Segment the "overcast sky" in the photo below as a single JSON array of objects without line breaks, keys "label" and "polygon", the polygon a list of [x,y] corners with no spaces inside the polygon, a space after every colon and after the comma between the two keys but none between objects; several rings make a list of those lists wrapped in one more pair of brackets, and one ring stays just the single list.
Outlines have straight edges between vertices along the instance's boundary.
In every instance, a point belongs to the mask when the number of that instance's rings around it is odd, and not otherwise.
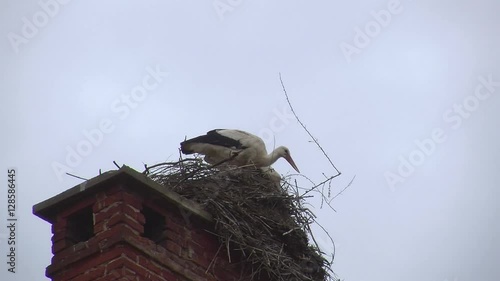
[{"label": "overcast sky", "polygon": [[[0,227],[1,280],[46,280],[43,273],[51,258],[51,225],[31,214],[32,206],[82,182],[63,174],[67,171],[91,179],[100,170],[114,169],[113,160],[142,171],[143,164],[177,159],[179,142],[214,128],[240,128],[264,137],[269,147],[287,145],[302,173],[317,182],[335,173],[298,123],[290,116],[277,73],[281,72],[294,108],[343,174],[333,182],[332,195],[340,190],[356,175],[353,185],[333,201],[336,213],[327,208],[320,209],[317,199],[311,199],[319,220],[328,230],[337,244],[333,270],[345,281],[500,281],[499,159],[500,127],[500,3],[494,0],[464,1],[265,1],[223,0],[195,1],[82,1],[54,0],[28,1],[0,0],[0,88],[2,108],[0,112],[0,165],[4,180],[10,167],[17,167],[17,246],[17,274],[7,273],[7,227]],[[6,225],[6,180],[2,181],[1,225]],[[283,175],[293,171],[283,159],[273,166]],[[325,251],[331,251],[324,234],[316,232]]]}]

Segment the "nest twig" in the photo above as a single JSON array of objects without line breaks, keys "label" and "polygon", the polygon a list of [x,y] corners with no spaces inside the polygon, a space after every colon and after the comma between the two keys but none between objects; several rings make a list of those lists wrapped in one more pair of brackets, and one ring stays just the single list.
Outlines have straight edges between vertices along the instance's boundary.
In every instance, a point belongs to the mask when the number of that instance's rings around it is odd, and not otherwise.
[{"label": "nest twig", "polygon": [[237,251],[243,254],[245,260],[253,266],[247,280],[258,280],[260,276],[267,275],[273,280],[311,280],[318,281],[335,280],[330,267],[332,263],[325,259],[317,246],[310,245],[308,236],[314,238],[310,226],[315,220],[315,215],[304,204],[306,196],[297,193],[298,188],[285,180],[278,182],[260,169],[253,167],[230,167],[226,165],[212,166],[205,163],[199,158],[189,158],[145,167],[144,173],[153,180],[189,199],[197,202],[213,215],[215,222],[215,234],[226,248],[229,258],[231,252]]}]

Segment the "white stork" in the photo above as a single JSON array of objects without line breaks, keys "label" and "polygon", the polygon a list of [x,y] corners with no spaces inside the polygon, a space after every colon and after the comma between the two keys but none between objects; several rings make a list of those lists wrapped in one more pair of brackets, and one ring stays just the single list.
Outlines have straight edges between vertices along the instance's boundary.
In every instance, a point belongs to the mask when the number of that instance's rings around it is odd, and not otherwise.
[{"label": "white stork", "polygon": [[204,159],[207,163],[214,164],[222,162],[226,160],[231,164],[241,166],[249,164],[253,164],[257,167],[268,167],[282,157],[287,160],[294,169],[300,173],[290,154],[289,149],[283,146],[277,148],[269,154],[268,154],[264,143],[262,139],[252,134],[240,130],[218,129],[209,131],[206,135],[200,136],[181,142],[181,149],[182,153],[187,154],[199,153],[205,155]]}]

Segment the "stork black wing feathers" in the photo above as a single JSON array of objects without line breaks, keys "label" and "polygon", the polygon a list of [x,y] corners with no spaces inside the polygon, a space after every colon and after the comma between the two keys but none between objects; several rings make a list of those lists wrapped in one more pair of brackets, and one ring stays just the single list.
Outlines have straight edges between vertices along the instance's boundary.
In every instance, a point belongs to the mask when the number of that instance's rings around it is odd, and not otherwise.
[{"label": "stork black wing feathers", "polygon": [[181,142],[181,149],[182,153],[187,154],[191,154],[195,152],[186,148],[186,144],[195,143],[202,143],[221,146],[230,148],[239,149],[244,149],[245,147],[237,140],[222,135],[217,132],[220,129],[216,129],[210,131],[205,135],[200,136]]}]

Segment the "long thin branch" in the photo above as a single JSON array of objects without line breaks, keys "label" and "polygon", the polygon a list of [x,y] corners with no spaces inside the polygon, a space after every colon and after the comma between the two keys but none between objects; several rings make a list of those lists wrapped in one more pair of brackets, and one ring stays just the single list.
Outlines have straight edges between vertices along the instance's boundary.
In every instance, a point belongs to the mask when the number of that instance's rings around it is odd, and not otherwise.
[{"label": "long thin branch", "polygon": [[356,176],[353,176],[352,180],[349,182],[347,186],[343,188],[343,189],[330,199],[329,203],[335,199],[337,197],[343,193],[343,191],[345,191],[349,186],[350,188],[350,186],[354,180]]},{"label": "long thin branch", "polygon": [[308,134],[314,142],[319,148],[330,163],[332,167],[336,170],[337,174],[331,178],[334,178],[340,175],[341,175],[341,173],[336,167],[333,163],[330,158],[322,147],[317,140],[310,132],[299,118],[296,113],[291,103],[285,87],[281,76],[281,73],[279,73],[279,76],[282,87],[288,104],[292,112],[296,119],[303,128]]},{"label": "long thin branch", "polygon": [[67,172],[66,173],[67,175],[83,180],[88,180],[88,179],[75,175]]},{"label": "long thin branch", "polygon": [[333,177],[330,177],[323,181],[318,184],[315,185],[308,190],[301,195],[303,196],[312,191],[316,190],[316,188],[332,180],[335,176],[331,176]]},{"label": "long thin branch", "polygon": [[333,246],[333,250],[331,262],[330,260],[329,264],[332,265],[335,257],[336,249],[335,243],[333,239],[329,233],[320,223],[315,220],[315,223],[325,232]]}]

